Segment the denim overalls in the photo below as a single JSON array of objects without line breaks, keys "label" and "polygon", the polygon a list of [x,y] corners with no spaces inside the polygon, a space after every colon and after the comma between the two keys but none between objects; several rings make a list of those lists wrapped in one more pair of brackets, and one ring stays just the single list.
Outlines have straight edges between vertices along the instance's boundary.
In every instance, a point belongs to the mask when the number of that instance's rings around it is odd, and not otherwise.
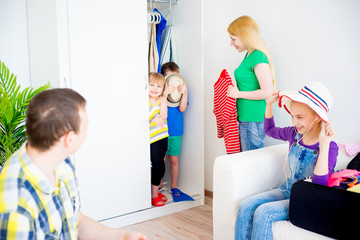
[{"label": "denim overalls", "polygon": [[290,171],[290,175],[284,183],[280,187],[281,190],[284,191],[285,197],[289,199],[290,195],[290,191],[293,184],[297,181],[307,177],[312,177],[313,173],[317,160],[319,152],[318,150],[312,150],[301,145],[296,141],[299,139],[300,135],[298,132],[290,149],[288,156],[289,167]]},{"label": "denim overalls", "polygon": [[235,226],[235,240],[262,239],[272,239],[272,223],[278,221],[290,219],[288,214],[290,191],[293,183],[301,179],[312,176],[318,156],[318,150],[314,150],[304,147],[297,143],[297,140],[300,139],[300,134],[297,134],[289,150],[288,159],[290,171],[290,175],[284,183],[278,188],[274,189],[251,196],[243,200],[240,204]]}]

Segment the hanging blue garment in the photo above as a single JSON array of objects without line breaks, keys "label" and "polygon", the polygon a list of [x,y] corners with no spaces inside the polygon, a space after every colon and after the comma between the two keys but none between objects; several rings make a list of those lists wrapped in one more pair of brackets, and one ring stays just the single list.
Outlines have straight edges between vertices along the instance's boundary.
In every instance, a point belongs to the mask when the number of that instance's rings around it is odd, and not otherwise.
[{"label": "hanging blue garment", "polygon": [[[167,21],[159,11],[155,8],[154,7],[154,11],[159,13],[161,15],[161,19],[159,24],[157,24],[156,29],[157,29],[156,34],[156,41],[158,50],[158,54],[160,58],[161,47],[161,42],[163,30],[165,29]],[[157,72],[161,73],[161,64],[159,60],[159,62]]]},{"label": "hanging blue garment", "polygon": [[166,26],[164,34],[163,44],[162,45],[160,57],[160,61],[159,61],[161,65],[163,64],[171,61],[177,63],[176,45],[175,40],[174,30],[172,25],[168,26]]}]

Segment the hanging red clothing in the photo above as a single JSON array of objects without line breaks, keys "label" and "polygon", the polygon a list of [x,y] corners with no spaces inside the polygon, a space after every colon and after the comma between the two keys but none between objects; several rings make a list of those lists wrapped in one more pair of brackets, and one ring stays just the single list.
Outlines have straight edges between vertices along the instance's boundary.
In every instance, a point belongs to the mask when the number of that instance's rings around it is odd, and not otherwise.
[{"label": "hanging red clothing", "polygon": [[239,133],[237,119],[236,103],[236,99],[227,96],[227,91],[230,86],[234,86],[230,76],[225,68],[221,73],[219,78],[214,85],[214,109],[213,111],[216,117],[217,125],[218,138],[224,137],[225,145],[227,153],[228,154],[240,152],[240,146]]}]

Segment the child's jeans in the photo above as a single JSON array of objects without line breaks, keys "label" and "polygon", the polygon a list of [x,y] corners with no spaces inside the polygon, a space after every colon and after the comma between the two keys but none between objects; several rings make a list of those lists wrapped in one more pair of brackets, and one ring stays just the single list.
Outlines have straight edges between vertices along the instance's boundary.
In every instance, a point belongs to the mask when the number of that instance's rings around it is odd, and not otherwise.
[{"label": "child's jeans", "polygon": [[265,240],[272,239],[272,224],[277,221],[288,220],[289,218],[288,212],[289,208],[289,199],[287,199],[283,192],[280,188],[276,188],[266,192],[260,193],[242,200],[239,208],[235,225],[235,240],[250,240],[248,239]]}]

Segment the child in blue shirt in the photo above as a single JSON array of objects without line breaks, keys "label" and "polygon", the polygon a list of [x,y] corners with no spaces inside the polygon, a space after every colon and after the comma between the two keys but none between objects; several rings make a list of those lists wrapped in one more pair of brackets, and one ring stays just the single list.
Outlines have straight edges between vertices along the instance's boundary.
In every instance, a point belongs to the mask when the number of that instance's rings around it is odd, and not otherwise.
[{"label": "child in blue shirt", "polygon": [[[188,96],[187,87],[184,81],[183,84],[178,85],[177,88],[178,92],[182,94],[182,96],[179,102],[175,103],[168,101],[168,116],[167,120],[168,124],[168,134],[169,132],[167,153],[170,162],[171,184],[171,192],[175,202],[177,197],[185,193],[180,191],[177,187],[177,183],[179,170],[178,160],[181,153],[181,138],[183,134],[183,113],[187,107]],[[161,73],[166,77],[172,74],[179,74],[179,68],[177,64],[173,62],[168,62],[163,64],[161,68]],[[164,91],[163,96],[168,99],[168,95],[175,91],[175,86],[167,85]],[[166,156],[165,159],[166,162]]]}]

